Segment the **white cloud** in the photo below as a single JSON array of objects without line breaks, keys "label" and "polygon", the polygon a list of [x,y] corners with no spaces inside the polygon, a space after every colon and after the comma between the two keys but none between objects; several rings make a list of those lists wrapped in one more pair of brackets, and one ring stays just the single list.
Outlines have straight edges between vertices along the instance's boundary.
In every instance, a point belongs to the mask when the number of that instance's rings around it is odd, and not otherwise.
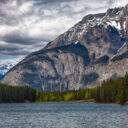
[{"label": "white cloud", "polygon": [[128,0],[114,0],[112,4],[112,7],[117,7],[126,6],[124,5],[128,4]]},{"label": "white cloud", "polygon": [[103,12],[108,8],[119,6],[122,6],[128,3],[128,0],[74,0],[53,0],[47,0],[43,1],[31,0],[9,0],[3,1],[5,0],[1,1],[0,2],[0,45],[1,49],[0,50],[0,54],[1,56],[6,55],[10,55],[14,56],[15,55],[20,56],[24,56],[30,53],[43,47],[48,42],[52,40],[67,30],[83,18],[86,14]]}]

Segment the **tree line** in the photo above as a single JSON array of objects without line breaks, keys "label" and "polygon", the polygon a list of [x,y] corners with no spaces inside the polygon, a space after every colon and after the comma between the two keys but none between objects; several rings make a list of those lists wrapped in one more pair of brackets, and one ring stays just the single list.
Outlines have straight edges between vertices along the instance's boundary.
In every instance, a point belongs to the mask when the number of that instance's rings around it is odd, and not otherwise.
[{"label": "tree line", "polygon": [[102,86],[100,86],[96,87],[96,90],[95,97],[94,97],[96,102],[100,102],[109,103],[107,102],[114,103],[125,104],[128,100],[128,73],[125,73],[127,74],[123,77],[121,77],[115,80],[111,79],[104,81],[103,80]]},{"label": "tree line", "polygon": [[110,79],[103,81],[102,85],[94,88],[89,88],[77,91],[58,92],[43,92],[37,91],[29,87],[17,87],[0,84],[0,103],[15,102],[55,102],[66,101],[64,102],[81,101],[92,101],[102,103],[114,103],[125,104],[128,100],[128,73],[125,73],[127,74],[123,77],[120,77],[117,79],[116,80]]},{"label": "tree line", "polygon": [[12,103],[17,102],[15,103],[22,102],[35,102],[36,100],[36,91],[33,89],[29,87],[18,87],[10,86],[2,84],[0,84],[0,103],[9,103],[14,102]]},{"label": "tree line", "polygon": [[123,77],[119,77],[119,78],[115,80],[111,79],[104,81],[103,82],[101,86],[98,86],[94,88],[89,88],[82,90],[77,91],[59,92],[36,92],[36,100],[40,102],[45,102],[66,101],[92,101],[102,103],[112,103],[125,104],[128,100],[128,73],[125,73],[127,74]]}]

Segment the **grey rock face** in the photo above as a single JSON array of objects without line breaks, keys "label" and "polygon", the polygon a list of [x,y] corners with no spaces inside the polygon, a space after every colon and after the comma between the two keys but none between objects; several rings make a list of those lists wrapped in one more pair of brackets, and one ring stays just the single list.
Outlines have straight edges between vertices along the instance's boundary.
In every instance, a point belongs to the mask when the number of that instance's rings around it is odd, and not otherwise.
[{"label": "grey rock face", "polygon": [[83,88],[96,86],[101,84],[102,81],[109,78],[114,78],[119,76],[123,76],[128,70],[128,51],[127,47],[128,37],[128,21],[127,4],[126,7],[122,8],[109,9],[106,13],[97,14],[93,15],[88,15],[83,18],[82,21],[77,24],[51,42],[43,49],[32,54],[28,56],[12,69],[9,72],[3,79],[2,82],[8,84],[18,86],[16,85],[30,86],[36,89],[44,91],[57,91],[74,90],[83,89]]},{"label": "grey rock face", "polygon": [[6,83],[10,83],[13,85],[23,85],[30,86],[37,89],[41,89],[45,91],[56,91],[60,90],[61,91],[65,90],[78,88],[81,84],[81,76],[84,72],[84,68],[90,64],[90,60],[88,52],[88,50],[79,43],[77,44],[73,44],[65,46],[63,46],[47,50],[42,50],[32,54],[25,59],[21,62],[8,73],[3,80],[5,84]]}]

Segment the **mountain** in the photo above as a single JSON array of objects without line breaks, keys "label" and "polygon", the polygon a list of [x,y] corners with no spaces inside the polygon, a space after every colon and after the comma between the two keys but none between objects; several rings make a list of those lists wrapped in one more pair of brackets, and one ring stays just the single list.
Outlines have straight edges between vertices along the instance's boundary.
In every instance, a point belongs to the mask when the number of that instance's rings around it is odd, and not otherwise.
[{"label": "mountain", "polygon": [[4,75],[0,74],[0,80],[4,77],[2,76]]},{"label": "mountain", "polygon": [[0,77],[3,77],[14,65],[18,62],[13,61],[15,62],[10,61],[6,61],[4,62],[0,62]]},{"label": "mountain", "polygon": [[77,90],[82,89],[88,87],[93,87],[101,84],[102,81],[111,78],[115,79],[119,76],[124,76],[127,71],[128,73],[128,50],[127,46],[128,40],[128,4],[124,7],[120,8],[108,9],[107,12],[98,14],[92,14],[85,16],[82,20],[67,31],[63,34],[58,37],[53,41],[47,44],[47,46],[39,51],[33,53],[28,56],[24,59],[8,72],[4,78],[3,77],[2,83],[10,84],[13,85],[17,85],[30,86],[38,90],[47,91],[58,91],[73,90]]},{"label": "mountain", "polygon": [[13,65],[9,63],[6,64],[1,64],[0,67],[0,80],[3,78],[6,73],[7,72],[9,72],[7,71],[13,67]]}]

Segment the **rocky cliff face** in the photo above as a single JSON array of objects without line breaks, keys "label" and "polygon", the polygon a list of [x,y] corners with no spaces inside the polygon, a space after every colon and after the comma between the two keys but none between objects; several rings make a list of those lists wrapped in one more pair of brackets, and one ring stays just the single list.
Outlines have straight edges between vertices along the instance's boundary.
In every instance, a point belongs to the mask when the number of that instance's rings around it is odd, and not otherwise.
[{"label": "rocky cliff face", "polygon": [[59,91],[72,90],[76,90],[88,87],[98,86],[104,80],[110,78],[115,78],[119,76],[123,76],[128,70],[128,52],[127,48],[128,36],[128,4],[124,8],[120,8],[110,9],[105,13],[90,15],[85,16],[80,22],[63,34],[58,37],[53,41],[49,43],[45,48],[32,54],[28,56],[12,69],[9,72],[1,82],[12,85],[19,85],[30,86],[39,90],[46,91]]}]

